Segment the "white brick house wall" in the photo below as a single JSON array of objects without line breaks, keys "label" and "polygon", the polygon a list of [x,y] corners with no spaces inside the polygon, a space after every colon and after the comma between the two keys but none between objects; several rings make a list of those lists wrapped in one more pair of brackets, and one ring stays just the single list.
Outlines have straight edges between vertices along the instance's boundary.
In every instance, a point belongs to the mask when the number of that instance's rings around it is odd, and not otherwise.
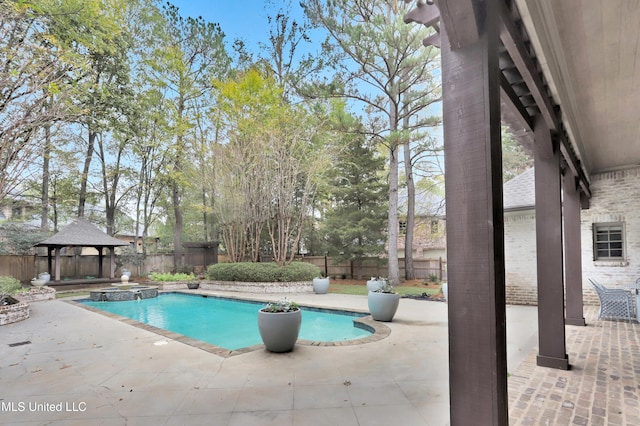
[{"label": "white brick house wall", "polygon": [[[640,278],[640,167],[626,170],[591,175],[591,185],[592,197],[590,201],[590,208],[581,211],[582,262],[584,298],[585,304],[597,304],[598,300],[587,278],[596,279],[607,287],[623,287]],[[535,213],[533,209],[520,211],[506,211],[505,216],[505,266],[508,303],[529,304],[537,304],[535,225]],[[625,227],[625,249],[626,259],[622,262],[594,261],[593,244],[593,223],[623,222]],[[508,183],[504,189],[507,194]],[[522,184],[517,190],[522,191]]]},{"label": "white brick house wall", "polygon": [[[591,183],[592,197],[589,209],[582,210],[581,221],[583,278],[585,287],[589,286],[587,278],[594,278],[606,286],[619,287],[625,286],[630,284],[640,277],[640,167],[637,168],[600,174],[591,176]],[[625,227],[625,244],[626,260],[621,262],[594,261],[593,246],[593,223],[623,222]]]}]

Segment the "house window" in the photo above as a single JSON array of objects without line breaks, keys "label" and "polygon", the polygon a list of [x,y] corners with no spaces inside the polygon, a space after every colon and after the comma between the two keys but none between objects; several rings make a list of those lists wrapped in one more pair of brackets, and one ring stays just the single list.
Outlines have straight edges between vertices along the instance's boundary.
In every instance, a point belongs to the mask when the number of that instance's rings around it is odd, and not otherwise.
[{"label": "house window", "polygon": [[625,260],[624,245],[624,223],[619,222],[617,223],[597,223],[593,225],[594,256],[594,260]]},{"label": "house window", "polygon": [[402,235],[406,235],[407,227],[407,222],[402,220],[400,221],[399,222],[399,234]]},{"label": "house window", "polygon": [[432,220],[431,222],[430,231],[431,229],[431,234],[434,235],[438,234],[439,230],[439,224],[438,220]]}]

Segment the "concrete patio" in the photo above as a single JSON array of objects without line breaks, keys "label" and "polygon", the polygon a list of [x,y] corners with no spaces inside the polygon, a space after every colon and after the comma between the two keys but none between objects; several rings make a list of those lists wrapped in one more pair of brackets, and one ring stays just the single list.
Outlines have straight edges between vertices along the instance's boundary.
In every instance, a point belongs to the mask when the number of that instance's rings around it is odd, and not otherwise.
[{"label": "concrete patio", "polygon": [[[445,303],[403,299],[388,337],[376,342],[340,347],[320,347],[297,345],[294,353],[272,354],[262,349],[226,358],[59,300],[32,303],[30,319],[0,328],[0,381],[2,385],[0,423],[6,424],[195,425],[435,425],[448,425],[448,359],[446,307]],[[507,306],[510,418],[511,424],[640,424],[638,410],[640,363],[637,324],[591,321],[595,311],[588,311],[590,327],[568,327],[567,337],[573,371],[561,371],[535,367],[537,315],[536,307]],[[366,298],[361,296],[304,294],[293,297],[299,303],[367,311]],[[26,341],[32,343],[16,346],[8,344]]]}]

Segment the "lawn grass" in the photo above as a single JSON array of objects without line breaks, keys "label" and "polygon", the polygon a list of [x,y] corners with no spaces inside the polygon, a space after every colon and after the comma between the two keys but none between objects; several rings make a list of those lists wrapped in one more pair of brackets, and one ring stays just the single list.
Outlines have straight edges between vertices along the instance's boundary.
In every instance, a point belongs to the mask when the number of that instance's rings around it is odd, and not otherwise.
[{"label": "lawn grass", "polygon": [[80,291],[76,292],[72,292],[56,293],[56,299],[72,297],[81,296],[85,296],[89,297],[90,293],[89,291]]},{"label": "lawn grass", "polygon": [[[368,293],[366,286],[353,284],[337,284],[333,281],[330,286],[329,292],[334,293],[354,295],[367,295]],[[408,286],[396,286],[393,290],[402,296],[410,296],[421,295],[426,292],[429,295],[437,295],[440,291],[439,287],[435,289],[431,288]]]},{"label": "lawn grass", "polygon": [[[368,292],[366,286],[362,284],[342,284],[332,280],[329,290],[330,293],[346,294],[351,295],[359,295],[366,296]],[[395,286],[393,290],[402,296],[420,296],[426,293],[430,296],[440,293],[440,285],[436,288],[428,288],[424,286],[404,286]],[[56,299],[82,296],[89,297],[89,290],[78,290],[80,291],[64,292],[60,292],[56,293]]]}]

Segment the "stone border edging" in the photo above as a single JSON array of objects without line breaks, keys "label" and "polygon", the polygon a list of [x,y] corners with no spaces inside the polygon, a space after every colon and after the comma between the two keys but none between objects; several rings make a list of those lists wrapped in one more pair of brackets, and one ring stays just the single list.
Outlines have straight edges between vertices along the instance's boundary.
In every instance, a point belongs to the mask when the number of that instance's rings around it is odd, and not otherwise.
[{"label": "stone border edging", "polygon": [[259,294],[286,293],[313,293],[313,285],[312,281],[280,282],[252,282],[230,281],[208,280],[203,280],[199,283],[202,290],[240,292]]},{"label": "stone border edging", "polygon": [[[235,350],[229,350],[173,332],[108,312],[86,305],[75,300],[61,300],[87,310],[133,326],[197,348],[216,355],[226,358],[265,349],[263,343]],[[323,347],[332,347],[351,346],[375,342],[390,336],[391,330],[387,325],[372,319],[371,315],[354,319],[354,326],[368,330],[374,333],[369,336],[353,340],[329,342],[325,341],[312,341],[301,339],[297,340],[296,345]],[[243,299],[239,297],[210,295],[197,292],[197,294],[225,299],[263,303],[269,303],[267,301]],[[335,308],[299,305],[303,307],[318,310],[329,310],[354,313],[359,313],[352,310],[343,310]],[[195,292],[181,292],[176,292],[193,295]],[[171,293],[171,291],[163,293]]]}]

